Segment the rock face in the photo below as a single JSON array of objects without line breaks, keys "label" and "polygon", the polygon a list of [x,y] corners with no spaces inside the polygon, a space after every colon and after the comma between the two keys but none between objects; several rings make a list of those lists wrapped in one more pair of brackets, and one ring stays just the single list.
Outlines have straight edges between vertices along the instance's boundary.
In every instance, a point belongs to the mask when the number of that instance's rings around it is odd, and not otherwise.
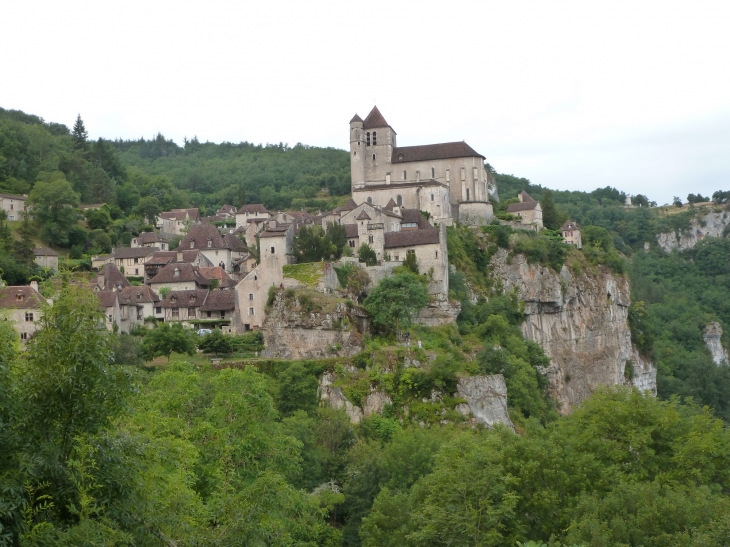
[{"label": "rock face", "polygon": [[330,373],[324,373],[321,378],[318,390],[321,402],[335,409],[340,410],[344,409],[350,419],[351,423],[356,424],[360,422],[363,416],[362,410],[358,407],[352,404],[345,396],[340,388],[333,385],[334,381],[334,374]]},{"label": "rock face", "polygon": [[[507,251],[500,249],[492,259],[492,275],[501,282],[506,292],[516,289],[519,297],[524,302],[526,319],[522,326],[525,337],[540,344],[551,359],[551,366],[545,371],[555,396],[562,404],[561,412],[568,413],[591,394],[598,385],[630,384],[656,394],[656,370],[652,363],[641,357],[633,346],[627,319],[630,302],[630,288],[626,278],[615,275],[605,267],[597,267],[595,272],[574,276],[565,265],[559,274],[538,264],[528,264],[524,256],[518,255],[508,264]],[[633,365],[626,370],[627,361]]]},{"label": "rock face", "polygon": [[428,305],[420,310],[415,320],[416,323],[428,326],[438,326],[455,322],[461,310],[461,304],[455,301],[450,301],[444,294],[440,293],[433,296]]},{"label": "rock face", "polygon": [[685,230],[678,233],[674,232],[658,234],[657,237],[659,246],[666,252],[670,252],[675,249],[681,251],[685,251],[692,248],[705,237],[721,237],[725,229],[730,223],[730,212],[711,212],[702,217],[693,219],[690,226],[689,230]]},{"label": "rock face", "polygon": [[264,341],[266,348],[262,353],[262,357],[275,358],[323,358],[339,356],[354,356],[362,350],[362,333],[368,329],[367,317],[364,310],[350,307],[342,301],[330,306],[332,311],[304,311],[280,294],[277,296],[271,311],[267,316],[263,326]]},{"label": "rock face", "polygon": [[720,365],[728,365],[730,359],[727,352],[721,343],[722,331],[721,325],[717,322],[711,322],[706,327],[703,334],[703,338],[708,349],[712,355],[715,364]]},{"label": "rock face", "polygon": [[487,376],[476,376],[459,379],[457,387],[457,396],[466,400],[466,404],[457,405],[456,410],[465,415],[471,414],[477,422],[491,427],[498,423],[502,423],[514,431],[514,427],[507,412],[507,390],[503,375],[491,375]]}]

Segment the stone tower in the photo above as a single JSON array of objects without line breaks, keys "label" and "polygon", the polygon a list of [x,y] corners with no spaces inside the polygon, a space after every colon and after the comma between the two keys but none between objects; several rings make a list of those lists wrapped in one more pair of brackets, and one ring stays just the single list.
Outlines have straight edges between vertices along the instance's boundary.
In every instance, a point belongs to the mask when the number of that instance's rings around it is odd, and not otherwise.
[{"label": "stone tower", "polygon": [[353,189],[364,187],[366,183],[375,184],[389,183],[388,177],[377,167],[390,165],[393,151],[396,146],[396,133],[388,124],[375,105],[364,121],[356,114],[350,122],[350,146]]}]

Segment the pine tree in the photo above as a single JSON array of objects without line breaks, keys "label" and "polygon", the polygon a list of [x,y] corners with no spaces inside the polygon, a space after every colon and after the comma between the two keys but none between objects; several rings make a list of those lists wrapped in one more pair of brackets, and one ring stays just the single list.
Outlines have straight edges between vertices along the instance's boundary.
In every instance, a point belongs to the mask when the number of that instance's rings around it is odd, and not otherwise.
[{"label": "pine tree", "polygon": [[72,135],[74,143],[74,147],[79,150],[85,150],[87,147],[87,143],[88,133],[81,118],[79,114],[75,123],[72,131]]},{"label": "pine tree", "polygon": [[18,262],[26,266],[30,266],[34,263],[35,255],[34,256],[35,243],[33,237],[35,231],[30,222],[28,214],[25,214],[23,222],[17,231],[21,238],[20,240],[13,240],[13,255]]},{"label": "pine tree", "polygon": [[544,226],[552,230],[558,230],[566,219],[566,215],[556,207],[551,190],[545,190],[542,194],[540,200],[542,211]]}]

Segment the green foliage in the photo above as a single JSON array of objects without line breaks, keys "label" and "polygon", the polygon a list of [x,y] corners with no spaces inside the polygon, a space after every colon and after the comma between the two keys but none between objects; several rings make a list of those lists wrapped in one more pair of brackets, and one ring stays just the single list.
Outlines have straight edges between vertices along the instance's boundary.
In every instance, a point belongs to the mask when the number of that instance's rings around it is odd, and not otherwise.
[{"label": "green foliage", "polygon": [[364,263],[368,266],[373,266],[377,264],[377,256],[375,252],[369,245],[364,243],[360,247],[358,250],[358,255],[359,261]]},{"label": "green foliage", "polygon": [[184,354],[193,355],[197,346],[196,339],[196,335],[189,329],[184,328],[181,323],[161,323],[155,328],[149,331],[145,337],[142,346],[142,353],[146,361],[150,361],[156,357],[161,356],[167,357],[169,363],[170,356],[174,352]]},{"label": "green foliage", "polygon": [[411,253],[407,253],[404,261],[402,267],[406,269],[411,273],[418,275],[419,273],[419,269],[416,258],[415,252]]},{"label": "green foliage", "polygon": [[69,231],[77,218],[75,207],[79,204],[79,197],[62,173],[61,172],[42,173],[39,177],[28,197],[28,204],[33,206],[34,219],[42,229],[42,238],[49,243],[65,246],[68,244],[68,237]]},{"label": "green foliage", "polygon": [[262,351],[264,349],[263,334],[260,330],[239,335],[229,335],[228,338],[231,343],[233,351],[238,352],[247,352],[249,353]]},{"label": "green foliage", "polygon": [[566,213],[558,209],[553,199],[553,192],[550,190],[544,190],[540,198],[540,202],[542,211],[543,223],[545,227],[551,230],[559,230],[563,224],[568,219]]},{"label": "green foliage", "polygon": [[283,273],[284,277],[294,279],[307,286],[311,287],[316,286],[318,282],[320,282],[323,276],[323,264],[320,262],[311,262],[309,263],[283,265]]},{"label": "green foliage", "polygon": [[224,335],[220,329],[213,328],[211,333],[203,337],[198,343],[198,348],[205,353],[212,353],[216,355],[222,354],[225,355],[232,353],[233,349],[233,345],[228,336]]},{"label": "green foliage", "polygon": [[277,408],[282,416],[290,416],[296,412],[301,410],[312,413],[317,407],[318,403],[318,392],[317,394],[318,382],[316,376],[309,370],[299,363],[294,363],[282,371],[278,376],[279,388],[276,397]]},{"label": "green foliage", "polygon": [[414,315],[428,303],[428,294],[421,278],[412,274],[401,274],[383,278],[363,302],[363,307],[367,310],[376,326],[386,332],[398,332],[409,325]]},{"label": "green foliage", "polygon": [[556,239],[537,235],[533,233],[526,233],[517,239],[512,250],[512,254],[524,254],[528,263],[538,263],[544,266],[548,266],[555,271],[559,272],[563,265],[570,250],[570,246]]}]

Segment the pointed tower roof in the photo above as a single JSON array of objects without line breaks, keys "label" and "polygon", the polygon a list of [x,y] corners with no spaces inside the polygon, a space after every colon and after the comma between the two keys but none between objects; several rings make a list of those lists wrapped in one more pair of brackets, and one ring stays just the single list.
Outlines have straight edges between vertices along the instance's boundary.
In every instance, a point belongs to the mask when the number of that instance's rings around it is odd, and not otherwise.
[{"label": "pointed tower roof", "polygon": [[375,128],[390,127],[385,119],[376,106],[375,105],[371,111],[365,119],[363,123],[363,129],[370,129]]},{"label": "pointed tower roof", "polygon": [[366,210],[362,210],[360,214],[356,217],[356,220],[371,220],[371,217],[364,211]]},{"label": "pointed tower roof", "polygon": [[384,208],[385,210],[389,211],[393,211],[393,210],[397,205],[395,201],[391,198]]},{"label": "pointed tower roof", "polygon": [[351,119],[349,123],[360,122],[364,121],[359,117],[360,116],[356,113],[352,119]]}]

